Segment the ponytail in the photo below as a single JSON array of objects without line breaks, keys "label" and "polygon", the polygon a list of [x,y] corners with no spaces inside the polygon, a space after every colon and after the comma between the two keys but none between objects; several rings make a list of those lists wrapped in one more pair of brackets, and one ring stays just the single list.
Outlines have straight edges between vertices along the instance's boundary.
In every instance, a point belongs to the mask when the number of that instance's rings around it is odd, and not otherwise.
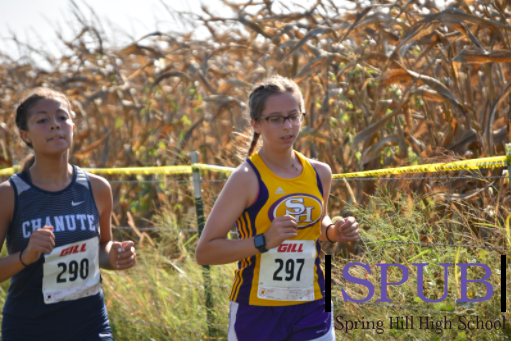
[{"label": "ponytail", "polygon": [[251,156],[253,153],[259,139],[260,135],[260,133],[258,133],[254,132],[253,135],[252,142],[251,140],[250,146],[248,152],[248,156]]}]

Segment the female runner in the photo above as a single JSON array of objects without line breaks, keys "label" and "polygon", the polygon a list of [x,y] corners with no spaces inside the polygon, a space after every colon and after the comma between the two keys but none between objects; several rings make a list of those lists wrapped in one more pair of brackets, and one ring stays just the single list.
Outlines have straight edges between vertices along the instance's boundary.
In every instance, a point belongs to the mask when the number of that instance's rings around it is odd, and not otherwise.
[{"label": "female runner", "polygon": [[[309,340],[326,341],[335,340],[332,314],[325,311],[324,291],[325,287],[323,272],[320,266],[320,239],[341,242],[352,241],[359,238],[358,224],[353,217],[342,219],[333,225],[326,211],[331,182],[331,170],[328,165],[305,157],[292,148],[304,117],[304,102],[298,87],[292,80],[275,75],[253,88],[249,98],[249,114],[254,133],[247,159],[233,172],[214,205],[196,250],[196,259],[199,264],[223,264],[239,261],[230,297],[229,340],[263,340],[267,341],[286,340]],[[229,240],[225,237],[235,222],[241,240]],[[262,149],[253,153],[260,135],[263,141]]]},{"label": "female runner", "polygon": [[16,121],[21,137],[27,145],[34,150],[34,157],[26,163],[22,171],[0,185],[0,248],[6,238],[9,257],[0,258],[0,282],[12,278],[3,311],[2,328],[2,340],[113,340],[103,299],[99,267],[118,270],[128,269],[135,264],[134,242],[112,242],[110,222],[112,207],[112,192],[106,179],[85,172],[76,166],[67,164],[75,126],[72,120],[73,114],[69,101],[62,93],[44,88],[37,88],[31,92],[16,110]]}]

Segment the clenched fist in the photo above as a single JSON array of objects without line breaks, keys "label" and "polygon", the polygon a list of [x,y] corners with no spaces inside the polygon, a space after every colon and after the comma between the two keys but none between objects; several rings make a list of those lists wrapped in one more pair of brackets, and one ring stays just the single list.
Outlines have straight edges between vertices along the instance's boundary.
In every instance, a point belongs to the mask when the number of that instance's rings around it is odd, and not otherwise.
[{"label": "clenched fist", "polygon": [[116,270],[123,270],[128,269],[134,266],[136,262],[136,254],[134,245],[134,241],[126,241],[120,242],[114,241],[116,242],[112,242],[111,248],[109,254],[109,258],[111,266]]},{"label": "clenched fist", "polygon": [[274,219],[268,231],[264,233],[266,244],[266,250],[279,246],[283,241],[289,238],[297,237],[297,223],[295,217],[291,215],[284,215]]},{"label": "clenched fist", "polygon": [[332,241],[343,242],[347,242],[354,241],[359,239],[359,225],[356,221],[354,217],[347,217],[336,220],[334,217],[333,222],[336,225],[328,228],[327,232],[329,237]]},{"label": "clenched fist", "polygon": [[24,264],[28,265],[35,262],[40,258],[41,254],[50,254],[55,246],[55,236],[53,232],[53,226],[45,226],[42,228],[34,230],[32,233],[29,240],[28,246],[23,250],[20,258]]}]

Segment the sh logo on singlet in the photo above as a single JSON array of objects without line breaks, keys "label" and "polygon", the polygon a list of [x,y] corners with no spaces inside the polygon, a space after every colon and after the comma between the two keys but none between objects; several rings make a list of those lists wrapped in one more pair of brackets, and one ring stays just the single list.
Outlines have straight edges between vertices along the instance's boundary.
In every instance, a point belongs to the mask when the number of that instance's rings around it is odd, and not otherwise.
[{"label": "sh logo on singlet", "polygon": [[298,194],[292,194],[281,198],[272,205],[268,211],[268,216],[270,221],[277,217],[285,215],[291,215],[295,217],[298,225],[298,229],[301,229],[313,226],[318,221],[322,215],[322,205],[317,197],[307,194],[296,193]]}]

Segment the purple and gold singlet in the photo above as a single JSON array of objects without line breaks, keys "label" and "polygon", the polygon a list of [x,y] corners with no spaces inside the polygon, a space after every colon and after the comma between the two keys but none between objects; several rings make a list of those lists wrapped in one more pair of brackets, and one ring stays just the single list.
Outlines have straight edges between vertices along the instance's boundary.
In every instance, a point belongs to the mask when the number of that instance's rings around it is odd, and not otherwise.
[{"label": "purple and gold singlet", "polygon": [[244,211],[237,221],[237,229],[241,239],[249,238],[268,231],[274,218],[286,215],[293,215],[298,223],[297,236],[286,240],[278,246],[263,254],[259,253],[251,257],[241,260],[238,264],[231,293],[230,300],[242,304],[262,306],[287,306],[323,299],[325,286],[323,272],[320,266],[320,249],[319,238],[321,234],[321,219],[323,215],[323,189],[318,173],[306,157],[294,150],[303,167],[303,171],[298,177],[290,179],[282,178],[274,174],[264,163],[257,152],[246,159],[257,175],[259,186],[259,193],[254,203]]}]

